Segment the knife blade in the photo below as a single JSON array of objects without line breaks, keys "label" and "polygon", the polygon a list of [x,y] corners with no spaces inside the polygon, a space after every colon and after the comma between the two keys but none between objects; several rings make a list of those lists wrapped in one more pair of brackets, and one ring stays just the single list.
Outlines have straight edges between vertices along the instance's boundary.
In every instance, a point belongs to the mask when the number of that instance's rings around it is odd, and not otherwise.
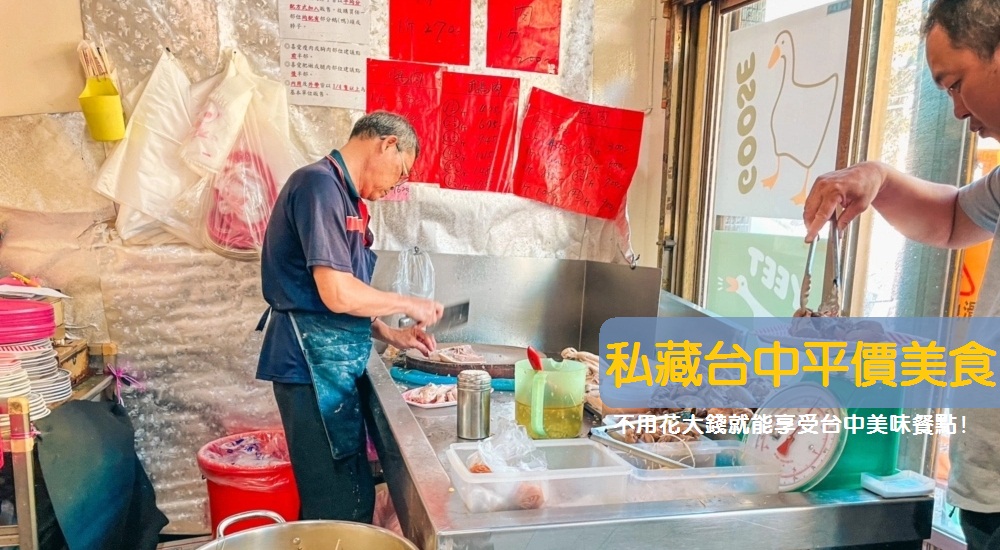
[{"label": "knife blade", "polygon": [[[470,302],[466,301],[461,303],[451,305],[444,308],[441,319],[433,325],[426,328],[425,330],[430,333],[436,333],[467,324],[469,315]],[[416,325],[416,320],[405,316],[399,320],[399,328],[407,328]]]}]

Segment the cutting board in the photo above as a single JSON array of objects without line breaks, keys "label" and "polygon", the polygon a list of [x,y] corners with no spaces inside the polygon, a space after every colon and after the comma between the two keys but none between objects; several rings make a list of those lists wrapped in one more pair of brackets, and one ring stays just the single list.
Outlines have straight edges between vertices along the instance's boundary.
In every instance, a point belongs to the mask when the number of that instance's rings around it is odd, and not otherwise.
[{"label": "cutting board", "polygon": [[437,345],[438,349],[463,345],[470,345],[476,354],[484,357],[483,362],[463,364],[433,361],[415,349],[408,350],[405,355],[405,364],[406,368],[444,376],[457,376],[459,372],[470,369],[483,370],[489,373],[493,378],[508,379],[514,379],[514,366],[517,361],[527,358],[526,348],[520,347],[473,343],[469,344],[449,343],[442,343]]}]

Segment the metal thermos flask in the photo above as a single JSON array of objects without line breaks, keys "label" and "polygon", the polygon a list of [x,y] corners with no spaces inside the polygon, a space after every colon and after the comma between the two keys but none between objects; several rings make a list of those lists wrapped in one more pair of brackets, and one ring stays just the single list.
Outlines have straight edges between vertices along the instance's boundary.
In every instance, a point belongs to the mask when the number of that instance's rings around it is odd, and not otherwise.
[{"label": "metal thermos flask", "polygon": [[491,376],[487,372],[479,370],[464,370],[459,373],[457,380],[457,436],[462,439],[475,440],[485,439],[490,436],[490,414]]}]

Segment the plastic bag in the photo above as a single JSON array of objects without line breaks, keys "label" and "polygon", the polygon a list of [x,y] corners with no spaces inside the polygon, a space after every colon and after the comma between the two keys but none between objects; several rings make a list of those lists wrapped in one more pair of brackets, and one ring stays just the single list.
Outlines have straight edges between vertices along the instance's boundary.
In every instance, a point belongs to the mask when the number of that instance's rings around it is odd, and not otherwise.
[{"label": "plastic bag", "polygon": [[252,74],[241,53],[233,51],[226,71],[193,86],[192,95],[203,102],[198,126],[183,147],[185,162],[204,176],[174,199],[172,213],[175,219],[198,228],[198,244],[231,259],[250,261],[258,259],[271,211],[281,187],[293,171],[306,164],[306,159],[291,143],[288,134],[287,116],[277,111],[275,106],[286,106],[283,84]]},{"label": "plastic bag", "polygon": [[466,463],[470,471],[474,471],[477,463],[483,464],[488,467],[490,472],[495,473],[525,471],[539,471],[548,469],[546,456],[538,450],[533,441],[528,435],[524,427],[520,425],[514,425],[478,443],[478,451],[469,456]]},{"label": "plastic bag", "polygon": [[375,504],[372,522],[373,525],[387,529],[395,533],[400,536],[404,536],[398,516],[396,512],[388,490],[385,485],[381,485],[376,488]]},{"label": "plastic bag", "polygon": [[266,149],[261,145],[260,132],[252,110],[247,116],[239,138],[227,157],[225,167],[213,177],[204,197],[203,218],[206,246],[222,255],[236,259],[256,259],[262,244],[270,214],[278,194],[279,184],[269,163],[264,157]]},{"label": "plastic bag", "polygon": [[246,114],[253,98],[254,82],[238,72],[235,57],[239,54],[235,51],[228,51],[230,59],[221,82],[211,91],[201,106],[196,120],[189,134],[180,147],[181,156],[189,167],[201,175],[216,174],[225,168],[228,155],[240,136]]},{"label": "plastic bag", "polygon": [[429,255],[416,247],[404,249],[399,255],[399,265],[393,288],[396,293],[404,295],[433,299],[435,290],[435,278],[434,269]]},{"label": "plastic bag", "polygon": [[272,491],[293,482],[294,478],[291,469],[289,454],[284,433],[279,431],[260,431],[233,435],[208,443],[199,450],[197,457],[199,467],[204,477],[213,483],[256,491]]},{"label": "plastic bag", "polygon": [[99,171],[93,186],[97,192],[122,205],[124,210],[115,222],[118,233],[126,241],[142,236],[146,238],[156,232],[156,222],[176,236],[197,246],[199,241],[192,228],[170,223],[169,213],[173,197],[189,188],[198,181],[198,176],[181,159],[177,145],[191,129],[191,84],[176,59],[166,51],[161,56],[135,104],[135,108],[126,127],[125,138],[117,144]]}]

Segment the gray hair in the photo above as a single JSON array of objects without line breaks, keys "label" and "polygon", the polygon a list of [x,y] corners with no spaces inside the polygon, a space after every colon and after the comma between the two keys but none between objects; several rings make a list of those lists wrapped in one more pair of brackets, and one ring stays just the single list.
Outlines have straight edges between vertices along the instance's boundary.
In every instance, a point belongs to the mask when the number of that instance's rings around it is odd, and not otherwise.
[{"label": "gray hair", "polygon": [[922,30],[925,36],[936,26],[940,26],[945,32],[954,46],[971,50],[984,61],[990,61],[1000,45],[1000,3],[996,0],[935,0],[930,7]]},{"label": "gray hair", "polygon": [[350,138],[376,139],[392,135],[398,138],[397,146],[401,152],[412,152],[416,158],[419,154],[420,148],[415,130],[409,121],[404,117],[395,113],[379,110],[365,115],[355,123]]}]

